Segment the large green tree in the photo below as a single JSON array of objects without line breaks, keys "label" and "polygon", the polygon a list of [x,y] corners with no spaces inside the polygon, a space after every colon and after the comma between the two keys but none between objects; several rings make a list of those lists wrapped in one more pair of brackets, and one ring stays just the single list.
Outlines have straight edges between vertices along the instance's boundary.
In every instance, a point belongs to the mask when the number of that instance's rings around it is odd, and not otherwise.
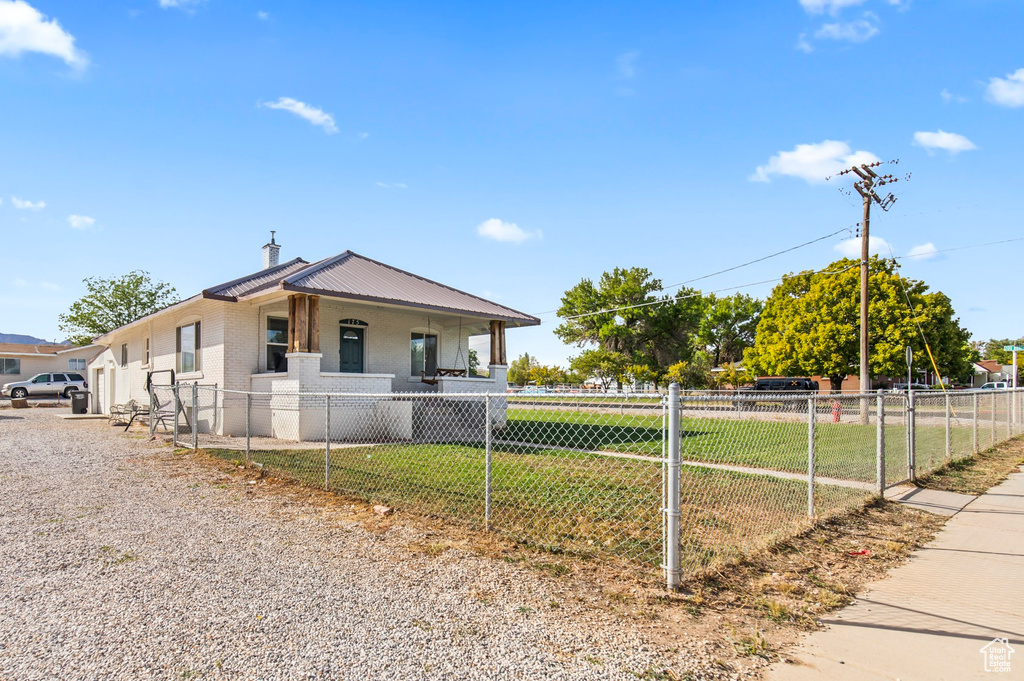
[{"label": "large green tree", "polygon": [[594,378],[601,383],[603,391],[608,389],[612,381],[621,383],[630,365],[628,360],[622,353],[610,352],[600,349],[588,349],[577,356],[570,358],[570,370],[579,377],[581,383]]},{"label": "large green tree", "polygon": [[526,352],[517,359],[512,361],[509,365],[507,375],[507,382],[522,386],[531,380],[530,374],[532,369],[539,366],[539,362]]},{"label": "large green tree", "polygon": [[[859,372],[859,269],[857,261],[845,259],[834,263],[822,272],[802,272],[788,277],[775,288],[766,302],[758,325],[755,344],[744,353],[744,364],[751,373],[781,375],[821,375],[829,378],[835,390],[846,377]],[[919,329],[924,331],[941,376],[960,379],[970,373],[969,333],[960,326],[948,297],[940,292],[930,292],[924,282],[904,278],[902,282],[910,299],[909,307],[895,264],[873,256],[869,264],[869,369],[873,375],[901,376],[906,373],[905,347],[912,346],[915,367],[931,367]]]},{"label": "large green tree", "polygon": [[713,294],[706,295],[706,309],[700,323],[698,340],[706,349],[716,367],[741,361],[745,349],[753,345],[757,326],[763,306],[761,301],[746,294],[739,293],[726,297],[718,297]]},{"label": "large green tree", "polygon": [[119,277],[108,278],[94,277],[84,279],[87,292],[85,296],[74,302],[66,313],[59,316],[59,328],[66,333],[71,341],[79,345],[86,345],[96,337],[177,302],[178,297],[174,288],[166,283],[152,280],[146,271],[136,270]]},{"label": "large green tree", "polygon": [[689,359],[694,349],[694,337],[698,330],[705,302],[697,291],[683,288],[673,296],[660,294],[663,284],[644,268],[615,269],[604,273],[596,286],[590,279],[585,279],[564,294],[558,314],[564,321],[554,332],[565,342],[579,347],[596,346],[607,353],[617,353],[625,358],[627,364],[647,366],[658,376],[677,361]]}]

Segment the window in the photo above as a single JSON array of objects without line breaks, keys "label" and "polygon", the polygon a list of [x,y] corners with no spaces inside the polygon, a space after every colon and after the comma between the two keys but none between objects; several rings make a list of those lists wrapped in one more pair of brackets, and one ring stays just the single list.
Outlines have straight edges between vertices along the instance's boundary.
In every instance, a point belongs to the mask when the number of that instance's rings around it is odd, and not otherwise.
[{"label": "window", "polygon": [[121,349],[120,365],[122,368],[127,367],[128,363],[128,344],[122,344]]},{"label": "window", "polygon": [[437,366],[437,335],[413,332],[411,336],[411,374],[418,377],[422,372],[431,376],[435,375]]},{"label": "window", "polygon": [[287,345],[288,331],[288,318],[268,317],[266,335],[266,371],[271,372],[287,372],[287,361],[286,354],[288,349]]},{"label": "window", "polygon": [[150,365],[150,338],[146,337],[144,340],[144,365]]},{"label": "window", "polygon": [[0,358],[0,374],[7,375],[15,375],[20,374],[20,359],[8,358]]},{"label": "window", "polygon": [[77,370],[86,370],[86,359],[69,359],[67,368],[72,371]]},{"label": "window", "polygon": [[201,325],[199,321],[176,328],[176,337],[177,368],[179,373],[189,373],[201,371],[201,357],[200,353],[201,343]]},{"label": "window", "polygon": [[52,382],[66,382],[67,380],[66,376],[63,374],[52,374]]},{"label": "window", "polygon": [[35,384],[48,383],[50,382],[50,374],[40,374],[33,378],[31,382]]},{"label": "window", "polygon": [[84,377],[80,374],[74,373],[69,373],[66,375],[68,381],[85,381]]}]

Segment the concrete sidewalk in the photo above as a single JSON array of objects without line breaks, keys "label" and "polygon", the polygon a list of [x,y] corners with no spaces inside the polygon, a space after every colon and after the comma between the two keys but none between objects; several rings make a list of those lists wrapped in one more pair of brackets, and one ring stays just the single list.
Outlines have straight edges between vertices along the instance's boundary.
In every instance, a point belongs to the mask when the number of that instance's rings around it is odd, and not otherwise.
[{"label": "concrete sidewalk", "polygon": [[[822,621],[828,630],[811,634],[789,655],[796,663],[778,663],[770,668],[767,678],[779,681],[802,681],[830,679],[899,679],[903,681],[1024,678],[1024,472],[1018,472],[956,513],[932,542],[914,554],[910,562],[892,571],[888,579],[877,582],[851,606]],[[1010,673],[987,673],[982,648],[997,638],[1005,638],[1014,652],[1009,655]]]}]

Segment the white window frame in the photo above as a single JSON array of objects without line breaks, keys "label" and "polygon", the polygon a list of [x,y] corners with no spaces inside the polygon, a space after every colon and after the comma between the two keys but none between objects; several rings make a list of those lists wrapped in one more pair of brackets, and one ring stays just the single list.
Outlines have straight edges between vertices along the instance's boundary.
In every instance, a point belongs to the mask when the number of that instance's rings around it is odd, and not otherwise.
[{"label": "white window frame", "polygon": [[143,366],[149,366],[151,359],[150,337],[146,336],[144,339],[144,359]]},{"label": "white window frame", "polygon": [[[275,373],[276,369],[272,370],[267,360],[267,352],[270,347],[283,347],[286,355],[288,351],[287,335],[288,329],[288,320],[287,316],[283,317],[268,314],[265,319],[264,326],[264,335],[263,339],[264,345],[263,356],[264,368],[267,373]],[[271,319],[276,320],[283,320],[285,323],[285,330],[286,338],[285,343],[271,343],[267,341],[267,336],[270,330],[269,327]]]},{"label": "white window frame", "polygon": [[84,371],[86,368],[86,360],[83,358],[68,358],[68,371]]},{"label": "white window frame", "polygon": [[120,362],[119,366],[122,368],[127,368],[128,364],[128,359],[129,355],[127,343],[123,343],[121,347]]},{"label": "white window frame", "polygon": [[0,375],[21,375],[20,362],[20,358],[0,358]]},{"label": "white window frame", "polygon": [[424,350],[423,361],[423,366],[418,369],[412,368],[412,359],[411,355],[413,338],[413,334],[418,334],[422,336],[431,336],[435,337],[435,368],[440,366],[441,356],[441,335],[440,330],[424,327],[415,327],[410,329],[409,336],[409,340],[410,380],[414,379],[419,380],[422,372],[426,372],[426,353]]},{"label": "white window frame", "polygon": [[[202,333],[201,320],[195,320],[180,325],[176,327],[175,338],[176,343],[175,356],[176,371],[181,375],[201,373],[202,369]],[[187,371],[183,369],[182,358],[182,330],[189,327],[194,327],[193,337],[194,341],[194,347],[192,348],[193,362],[193,367]]]}]

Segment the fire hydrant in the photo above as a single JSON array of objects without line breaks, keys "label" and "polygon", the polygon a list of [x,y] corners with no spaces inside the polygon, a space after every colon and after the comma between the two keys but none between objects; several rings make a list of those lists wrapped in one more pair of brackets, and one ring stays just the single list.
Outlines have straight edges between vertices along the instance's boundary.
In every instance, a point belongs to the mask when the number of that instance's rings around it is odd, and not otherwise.
[{"label": "fire hydrant", "polygon": [[832,404],[831,412],[832,414],[832,422],[836,423],[840,422],[841,408],[841,403],[837,401]]}]

